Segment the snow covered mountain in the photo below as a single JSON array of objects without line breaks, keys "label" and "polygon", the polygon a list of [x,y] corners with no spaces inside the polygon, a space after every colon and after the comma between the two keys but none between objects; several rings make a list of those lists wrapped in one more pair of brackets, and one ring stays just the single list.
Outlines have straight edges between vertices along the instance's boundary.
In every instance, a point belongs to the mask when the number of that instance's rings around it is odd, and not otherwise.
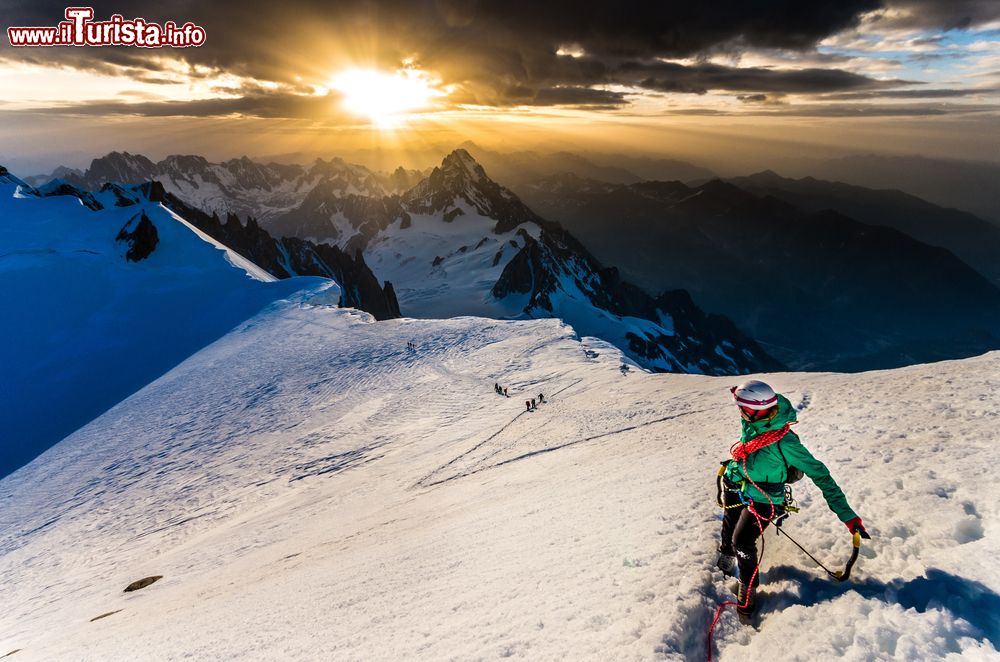
[{"label": "snow covered mountain", "polygon": [[[11,387],[0,401],[0,416],[4,421],[4,442],[0,447],[0,475],[6,474],[271,303],[313,281],[302,277],[278,282],[276,276],[310,275],[334,278],[344,285],[343,304],[367,308],[382,318],[400,315],[390,285],[380,286],[362,260],[354,260],[333,247],[317,247],[295,239],[285,245],[237,221],[223,226],[202,214],[178,215],[191,211],[174,204],[158,185],[126,186],[109,184],[93,195],[61,180],[34,189],[0,166],[0,283],[4,304],[0,309],[0,364]],[[258,259],[253,248],[269,248],[279,259],[273,265]],[[236,229],[248,243],[232,240]]]},{"label": "snow covered mountain", "polygon": [[656,300],[622,279],[616,269],[603,267],[587,249],[562,228],[539,217],[514,194],[491,179],[466,150],[453,151],[430,175],[403,195],[378,198],[344,196],[331,188],[317,187],[299,208],[273,220],[269,227],[273,233],[334,242],[348,250],[362,250],[375,273],[393,282],[402,308],[409,315],[440,318],[467,315],[494,317],[556,317],[567,321],[583,335],[597,336],[615,344],[645,367],[659,370],[732,375],[760,369],[775,369],[779,365],[724,317],[704,315],[684,292],[670,292]]},{"label": "snow covered mountain", "polygon": [[[314,245],[327,243],[356,262],[366,261],[379,276],[393,283],[396,289],[365,287],[373,296],[390,302],[383,306],[359,305],[380,318],[398,316],[397,294],[406,314],[427,317],[482,315],[496,317],[559,317],[575,325],[582,334],[599,336],[614,343],[647,368],[670,371],[738,374],[781,366],[725,317],[704,314],[684,291],[671,291],[655,299],[622,279],[616,269],[603,267],[571,234],[537,216],[508,189],[494,182],[465,149],[458,149],[414,185],[419,173],[399,168],[389,176],[338,160],[318,161],[311,167],[263,165],[244,158],[213,165],[201,157],[169,157],[157,164],[142,156],[115,152],[95,161],[78,181],[92,189],[116,185],[108,180],[127,182],[156,180],[173,199],[173,209],[187,218],[204,218],[198,227],[273,273],[326,274],[321,270],[301,269],[311,258],[299,260],[299,269],[279,264],[302,252],[295,239]],[[281,239],[276,252],[266,239],[261,250],[255,237],[262,232]],[[240,230],[239,211],[246,212],[249,240]]]},{"label": "snow covered mountain", "polygon": [[[331,306],[330,281],[270,307],[0,482],[0,654],[16,650],[12,660],[257,659],[308,660],[705,660],[706,631],[715,606],[732,594],[714,564],[720,510],[714,504],[714,470],[740,429],[727,378],[621,371],[628,359],[607,343],[577,336],[559,320],[405,319],[373,324],[368,316]],[[994,473],[1000,353],[975,358],[864,374],[775,374],[763,376],[799,407],[799,437],[829,467],[872,533],[849,583],[831,582],[783,537],[765,536],[760,631],[741,627],[731,609],[724,613],[714,636],[718,660],[996,660],[1000,654],[1000,584],[994,566],[1000,543],[1000,499]],[[802,508],[784,527],[825,562],[839,568],[851,549],[848,534],[807,479],[793,488]],[[522,401],[543,392],[548,402],[527,413]],[[162,576],[139,591],[123,592],[133,581]],[[494,381],[509,387],[511,399],[493,393]]]},{"label": "snow covered mountain", "polygon": [[381,196],[409,189],[421,173],[400,168],[390,174],[374,172],[362,166],[350,164],[337,157],[328,161],[317,159],[309,168],[296,164],[260,163],[244,157],[213,164],[201,156],[173,155],[155,163],[145,156],[126,152],[113,152],[94,160],[84,173],[60,167],[48,178],[40,176],[31,179],[39,185],[44,180],[58,178],[95,192],[107,183],[138,184],[154,180],[159,181],[165,189],[187,203],[210,214],[252,216],[264,222],[300,205],[312,189],[321,183],[343,195]]}]

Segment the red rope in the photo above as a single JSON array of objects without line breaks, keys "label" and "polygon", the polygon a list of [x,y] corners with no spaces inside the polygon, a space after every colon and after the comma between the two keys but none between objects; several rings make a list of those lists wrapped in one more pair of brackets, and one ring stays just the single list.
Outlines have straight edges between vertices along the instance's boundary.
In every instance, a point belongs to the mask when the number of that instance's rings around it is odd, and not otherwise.
[{"label": "red rope", "polygon": [[765,431],[758,436],[751,440],[746,442],[738,441],[734,443],[730,450],[732,457],[739,461],[744,461],[744,473],[745,471],[745,460],[751,454],[761,449],[777,442],[785,436],[790,430],[790,423],[786,423],[780,428],[775,430]]},{"label": "red rope", "polygon": [[726,606],[733,605],[744,609],[749,603],[751,592],[763,558],[765,546],[763,521],[771,521],[776,514],[775,505],[768,494],[757,485],[747,473],[746,462],[746,457],[749,453],[774,443],[787,433],[789,425],[787,423],[782,429],[766,432],[743,446],[756,442],[762,437],[780,432],[778,437],[767,441],[751,451],[747,452],[741,459],[744,476],[751,484],[768,499],[771,509],[771,516],[765,520],[751,504],[746,505],[748,509],[754,517],[760,533],[761,549],[755,568],[748,583],[751,589],[746,591],[746,602],[741,605],[738,601],[726,600],[717,607],[714,617],[707,634],[707,656],[708,662],[712,662],[712,645],[714,629]]}]

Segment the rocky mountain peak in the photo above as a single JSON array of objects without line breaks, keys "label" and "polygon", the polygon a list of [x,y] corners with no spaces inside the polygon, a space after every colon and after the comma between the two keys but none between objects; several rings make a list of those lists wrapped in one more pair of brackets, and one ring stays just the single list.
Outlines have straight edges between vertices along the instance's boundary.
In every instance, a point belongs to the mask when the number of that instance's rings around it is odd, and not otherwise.
[{"label": "rocky mountain peak", "polygon": [[116,181],[130,184],[145,181],[153,177],[157,169],[156,164],[146,157],[140,154],[113,151],[106,155],[93,160],[86,174],[87,183],[91,188],[95,188],[107,181]]},{"label": "rocky mountain peak", "polygon": [[444,158],[439,169],[446,180],[454,182],[467,182],[480,183],[488,179],[482,166],[464,149],[458,148]]},{"label": "rocky mountain peak", "polygon": [[156,165],[165,170],[172,170],[182,172],[186,174],[192,171],[202,171],[207,169],[209,164],[205,157],[197,155],[170,155]]},{"label": "rocky mountain peak", "polygon": [[449,214],[463,205],[482,216],[498,220],[493,232],[500,233],[506,232],[525,222],[533,222],[542,226],[548,224],[528,208],[514,193],[489,178],[484,169],[465,149],[458,148],[444,158],[441,165],[433,170],[429,176],[403,195],[403,204],[409,212],[420,214]]}]

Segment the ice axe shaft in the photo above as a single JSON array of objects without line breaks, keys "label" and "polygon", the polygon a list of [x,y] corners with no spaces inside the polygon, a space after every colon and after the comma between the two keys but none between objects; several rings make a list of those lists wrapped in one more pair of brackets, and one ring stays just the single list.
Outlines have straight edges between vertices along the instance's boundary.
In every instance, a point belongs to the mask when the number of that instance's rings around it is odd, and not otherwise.
[{"label": "ice axe shaft", "polygon": [[781,527],[775,527],[778,534],[786,537],[831,577],[841,582],[846,581],[850,578],[851,572],[858,558],[861,544],[861,532],[855,531],[852,536],[852,553],[843,571],[832,571],[829,569],[786,532]]}]

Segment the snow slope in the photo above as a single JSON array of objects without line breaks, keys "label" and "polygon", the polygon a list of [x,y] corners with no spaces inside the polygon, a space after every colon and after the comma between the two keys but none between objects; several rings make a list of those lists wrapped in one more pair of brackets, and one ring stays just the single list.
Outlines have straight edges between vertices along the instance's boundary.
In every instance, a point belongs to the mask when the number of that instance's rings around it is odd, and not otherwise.
[{"label": "snow slope", "polygon": [[[0,311],[0,360],[8,385],[0,404],[5,437],[0,453],[0,476],[8,473],[269,304],[312,281],[276,282],[268,273],[212,239],[160,205],[148,202],[117,208],[114,192],[95,195],[105,208],[93,212],[72,195],[38,197],[9,174],[0,181],[0,288],[4,299]],[[159,238],[150,256],[138,261],[126,261],[127,244],[115,240],[124,226],[145,214]]]},{"label": "snow slope", "polygon": [[[728,589],[713,565],[720,510],[714,505],[714,472],[740,427],[727,390],[734,378],[645,373],[626,366],[619,351],[600,341],[578,338],[558,320],[501,321],[467,317],[440,321],[404,319],[372,324],[369,315],[335,307],[329,291],[318,287],[262,312],[0,482],[0,654],[18,649],[12,660],[257,659],[306,660],[605,660],[704,659],[707,620]],[[863,374],[773,374],[767,378],[802,409],[798,434],[829,466],[874,535],[846,586],[825,580],[785,539],[767,539],[762,631],[744,629],[729,610],[717,628],[718,660],[998,659],[1000,587],[994,568],[1000,544],[995,454],[1000,406],[1000,352],[972,359]],[[804,510],[785,526],[825,560],[841,565],[851,549],[846,529],[824,505],[817,489],[805,481],[795,488]],[[128,583],[153,574],[164,579],[136,593],[121,592]],[[542,391],[550,402],[525,413],[523,400]],[[496,380],[510,389],[509,400],[493,393]]]},{"label": "snow slope", "polygon": [[[498,221],[479,214],[473,206],[457,201],[454,207],[462,212],[453,222],[444,222],[438,214],[413,214],[404,228],[402,220],[397,220],[370,242],[365,252],[366,261],[379,276],[399,285],[396,290],[402,308],[428,318],[443,318],[461,315],[472,315],[503,318],[520,315],[528,296],[513,296],[500,300],[489,293],[512,257],[524,246],[525,240],[517,234],[517,228],[497,235],[492,232]],[[526,225],[523,231],[537,240],[541,230],[537,225]]]}]

